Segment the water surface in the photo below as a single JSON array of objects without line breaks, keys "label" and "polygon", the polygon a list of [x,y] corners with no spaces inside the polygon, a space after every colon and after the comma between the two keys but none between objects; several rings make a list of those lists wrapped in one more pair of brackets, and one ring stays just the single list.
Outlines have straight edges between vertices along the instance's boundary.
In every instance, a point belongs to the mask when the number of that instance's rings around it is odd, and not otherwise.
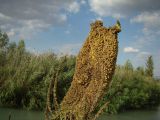
[{"label": "water surface", "polygon": [[8,108],[4,108],[0,107],[0,120],[9,120],[9,115],[11,115],[11,120],[44,120],[44,113],[40,111],[30,111],[19,109]]},{"label": "water surface", "polygon": [[[115,115],[110,115],[104,114],[97,120],[160,120],[160,107],[159,109],[151,110],[142,110],[130,111],[122,113]],[[11,115],[11,120],[44,120],[44,113],[40,111],[29,111],[20,109],[6,108],[1,107],[0,110],[0,120],[7,120],[9,119],[9,115]]]},{"label": "water surface", "polygon": [[130,111],[122,113],[115,115],[110,115],[104,114],[97,120],[160,120],[160,107],[159,109],[151,110],[142,110]]}]

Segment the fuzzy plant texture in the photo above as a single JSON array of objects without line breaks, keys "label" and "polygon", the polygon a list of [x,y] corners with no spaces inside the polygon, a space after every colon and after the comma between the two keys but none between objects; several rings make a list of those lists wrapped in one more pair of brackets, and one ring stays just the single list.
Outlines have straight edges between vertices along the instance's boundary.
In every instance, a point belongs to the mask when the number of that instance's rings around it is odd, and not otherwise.
[{"label": "fuzzy plant texture", "polygon": [[[48,100],[48,106],[46,106],[46,108],[47,119],[60,120],[90,120],[95,118],[94,111],[97,106],[99,101],[103,98],[104,94],[104,92],[108,89],[113,76],[116,64],[117,57],[118,51],[118,34],[121,30],[120,22],[118,20],[115,26],[109,27],[104,27],[102,21],[96,21],[93,23],[91,23],[91,27],[90,32],[86,40],[77,57],[74,77],[70,87],[66,95],[63,99],[59,106],[55,104],[54,111],[51,111],[51,104],[49,99],[51,98],[49,95]],[[49,91],[55,90],[54,84],[53,87],[49,87]],[[53,94],[53,98],[54,100],[54,96]],[[48,95],[50,94],[49,92]]]}]

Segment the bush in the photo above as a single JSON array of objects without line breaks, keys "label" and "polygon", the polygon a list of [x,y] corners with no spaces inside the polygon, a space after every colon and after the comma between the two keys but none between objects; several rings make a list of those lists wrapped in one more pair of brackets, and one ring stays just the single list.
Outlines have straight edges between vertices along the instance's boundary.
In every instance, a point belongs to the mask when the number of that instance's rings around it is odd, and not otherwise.
[{"label": "bush", "polygon": [[130,109],[138,109],[151,108],[159,105],[160,103],[160,84],[157,84],[158,82],[152,78],[150,77],[148,77],[143,74],[145,72],[140,72],[136,70],[128,69],[127,70],[125,66],[118,66],[115,72],[112,83],[109,89],[104,98],[100,103],[100,104],[97,109],[101,107],[106,101],[111,101],[107,109],[106,107],[106,112],[109,113],[115,113],[123,111]]}]

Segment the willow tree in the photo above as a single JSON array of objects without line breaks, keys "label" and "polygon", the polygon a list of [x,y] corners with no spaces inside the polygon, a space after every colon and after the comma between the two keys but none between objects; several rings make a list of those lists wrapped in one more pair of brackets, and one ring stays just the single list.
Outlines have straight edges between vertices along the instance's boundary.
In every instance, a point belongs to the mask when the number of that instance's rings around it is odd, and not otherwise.
[{"label": "willow tree", "polygon": [[[75,71],[71,85],[66,95],[63,99],[59,106],[56,95],[57,78],[58,74],[58,71],[54,78],[54,80],[52,80],[49,88],[48,93],[46,109],[46,119],[59,120],[85,120],[96,119],[97,116],[93,117],[93,112],[97,106],[99,101],[101,100],[105,92],[108,88],[114,73],[117,58],[118,48],[118,34],[121,30],[121,26],[118,20],[117,24],[111,27],[104,27],[102,21],[96,21],[93,23],[91,23],[91,29],[89,34],[86,40],[77,57]],[[53,103],[51,100],[52,99],[53,99]],[[52,103],[54,104],[54,106],[53,107]],[[51,109],[54,108],[54,110]]]}]

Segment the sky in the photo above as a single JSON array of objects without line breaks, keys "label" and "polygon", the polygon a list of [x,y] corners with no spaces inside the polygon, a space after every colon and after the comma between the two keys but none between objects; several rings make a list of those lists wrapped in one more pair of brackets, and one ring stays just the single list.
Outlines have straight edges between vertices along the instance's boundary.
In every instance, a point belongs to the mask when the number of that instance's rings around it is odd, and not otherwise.
[{"label": "sky", "polygon": [[154,65],[154,76],[160,76],[160,0],[0,0],[0,29],[8,34],[11,42],[17,42],[22,39],[26,42],[26,49],[37,54],[45,52],[51,52],[67,54],[72,54],[76,55],[82,46],[90,30],[90,23],[96,20],[102,20],[105,26],[111,26],[116,23],[117,19],[121,21],[122,30],[119,34],[119,52],[117,62],[119,64],[124,64],[128,59],[132,62],[135,67],[140,66],[145,66],[146,60],[149,55],[153,55]]}]

